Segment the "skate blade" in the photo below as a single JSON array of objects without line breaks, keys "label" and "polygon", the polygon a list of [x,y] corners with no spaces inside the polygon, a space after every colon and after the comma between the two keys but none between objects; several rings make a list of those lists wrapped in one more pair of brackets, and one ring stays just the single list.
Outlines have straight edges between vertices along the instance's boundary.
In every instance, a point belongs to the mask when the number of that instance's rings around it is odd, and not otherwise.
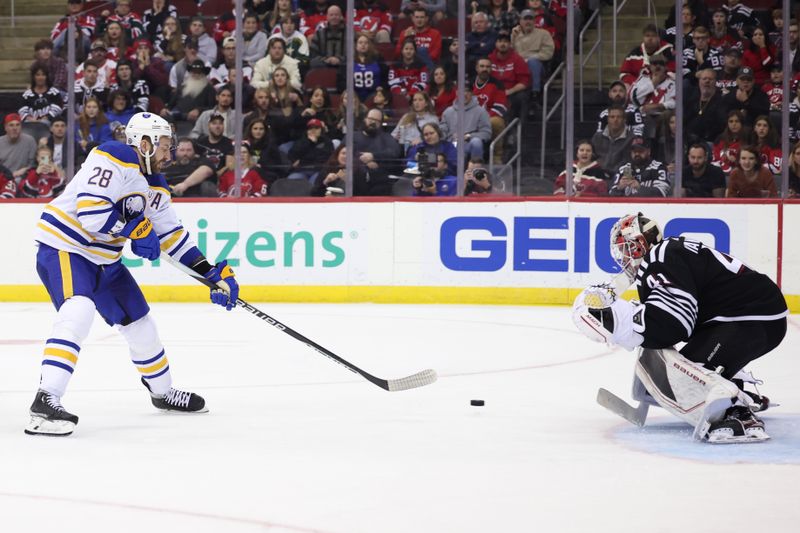
[{"label": "skate blade", "polygon": [[37,435],[61,437],[71,435],[75,429],[75,424],[71,422],[58,420],[54,421],[48,420],[42,417],[32,416],[30,422],[24,431],[25,434],[32,435]]},{"label": "skate blade", "polygon": [[204,406],[201,410],[193,411],[188,411],[168,409],[164,409],[156,407],[157,411],[164,414],[171,415],[189,415],[204,414],[209,412],[208,408]]}]

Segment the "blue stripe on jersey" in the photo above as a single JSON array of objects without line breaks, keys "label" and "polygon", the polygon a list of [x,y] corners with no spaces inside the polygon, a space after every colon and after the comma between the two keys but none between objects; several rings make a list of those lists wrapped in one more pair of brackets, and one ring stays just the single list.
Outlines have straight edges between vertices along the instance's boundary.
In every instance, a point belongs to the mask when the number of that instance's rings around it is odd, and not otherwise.
[{"label": "blue stripe on jersey", "polygon": [[108,234],[114,226],[121,219],[118,212],[114,214],[118,216],[110,216],[104,225],[100,228],[99,233]]},{"label": "blue stripe on jersey", "polygon": [[111,207],[107,207],[109,208],[99,210],[91,211],[84,211],[77,213],[77,217],[92,215],[105,213],[110,212],[115,208]]},{"label": "blue stripe on jersey", "polygon": [[187,232],[182,239],[178,245],[174,248],[172,252],[168,252],[170,256],[174,256],[175,253],[180,250],[182,246],[186,243],[189,237],[188,232]]},{"label": "blue stripe on jersey", "polygon": [[183,227],[179,225],[173,229],[163,234],[159,234],[157,238],[162,239],[173,233],[182,229],[183,229]]},{"label": "blue stripe on jersey", "polygon": [[143,361],[134,361],[132,362],[136,365],[146,365],[154,362],[161,358],[164,355],[165,351],[163,348],[160,353],[154,357],[150,359]]},{"label": "blue stripe on jersey", "polygon": [[63,369],[67,371],[71,374],[72,374],[74,370],[71,366],[55,361],[49,359],[45,359],[42,363],[44,365],[49,365],[58,367]]},{"label": "blue stripe on jersey", "polygon": [[108,141],[97,147],[97,149],[110,155],[124,163],[133,164],[139,167],[139,159],[134,148],[118,141]]},{"label": "blue stripe on jersey", "polygon": [[80,352],[81,347],[74,343],[61,339],[55,338],[51,338],[46,340],[46,344],[60,344],[69,347],[73,349],[77,352]]},{"label": "blue stripe on jersey", "polygon": [[116,252],[123,250],[123,246],[117,246],[96,242],[88,242],[84,237],[61,222],[52,215],[48,213],[43,213],[40,217],[59,229],[63,233],[69,236],[82,245],[89,247],[94,247]]},{"label": "blue stripe on jersey", "polygon": [[150,187],[160,187],[169,190],[169,186],[165,177],[161,174],[155,174],[151,175],[145,176]]},{"label": "blue stripe on jersey", "polygon": [[159,377],[169,371],[169,365],[166,365],[161,371],[154,375],[150,376],[143,376],[145,380],[146,379],[154,379]]},{"label": "blue stripe on jersey", "polygon": [[108,202],[113,205],[115,202],[108,197],[100,195],[88,193],[78,193],[76,197],[77,198],[85,197],[96,198],[104,200]]}]

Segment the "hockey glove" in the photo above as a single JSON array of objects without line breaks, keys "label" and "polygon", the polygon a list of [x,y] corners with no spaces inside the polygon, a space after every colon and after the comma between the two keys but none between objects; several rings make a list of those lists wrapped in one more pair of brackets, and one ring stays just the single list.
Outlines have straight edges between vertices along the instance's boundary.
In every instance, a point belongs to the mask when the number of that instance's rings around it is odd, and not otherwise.
[{"label": "hockey glove", "polygon": [[582,291],[576,299],[573,306],[573,321],[578,329],[588,338],[593,341],[622,346],[629,351],[640,345],[643,341],[645,306],[620,299],[616,299],[613,289],[607,286],[593,286]]},{"label": "hockey glove", "polygon": [[235,307],[239,292],[239,286],[235,278],[233,270],[228,266],[227,261],[222,261],[213,267],[205,274],[205,278],[215,284],[219,288],[211,289],[210,298],[213,303],[224,306],[228,311]]},{"label": "hockey glove", "polygon": [[131,239],[131,251],[138,256],[152,261],[158,258],[160,254],[160,241],[153,228],[152,223],[145,215],[140,215],[124,225],[119,234],[130,239]]}]

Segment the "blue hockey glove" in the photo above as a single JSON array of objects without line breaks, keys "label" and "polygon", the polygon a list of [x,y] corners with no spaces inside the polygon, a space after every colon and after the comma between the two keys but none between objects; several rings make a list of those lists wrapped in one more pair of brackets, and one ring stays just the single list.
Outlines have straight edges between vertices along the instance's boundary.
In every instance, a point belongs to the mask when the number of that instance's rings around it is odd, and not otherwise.
[{"label": "blue hockey glove", "polygon": [[228,310],[235,308],[239,293],[239,286],[235,278],[233,270],[228,266],[227,261],[221,261],[205,274],[205,278],[216,284],[218,288],[212,289],[210,294],[210,298],[213,303],[223,306]]},{"label": "blue hockey glove", "polygon": [[143,215],[139,216],[127,223],[118,234],[131,239],[131,251],[138,256],[152,261],[158,258],[160,254],[160,241],[153,228],[152,223],[148,218]]}]

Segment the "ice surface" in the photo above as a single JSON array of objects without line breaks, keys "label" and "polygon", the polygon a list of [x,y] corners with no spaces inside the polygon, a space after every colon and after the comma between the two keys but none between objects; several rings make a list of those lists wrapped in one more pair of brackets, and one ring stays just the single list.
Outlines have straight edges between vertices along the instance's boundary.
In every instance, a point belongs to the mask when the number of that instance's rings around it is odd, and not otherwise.
[{"label": "ice surface", "polygon": [[[796,532],[800,521],[800,401],[799,318],[791,317],[788,337],[777,351],[750,366],[765,383],[761,391],[782,405],[764,415],[772,441],[763,444],[712,446],[691,442],[689,428],[658,409],[652,409],[646,428],[635,428],[594,403],[600,385],[628,400],[633,355],[588,342],[572,327],[569,308],[526,307],[255,304],[278,319],[365,370],[383,378],[399,378],[430,367],[439,373],[439,382],[421,389],[387,393],[241,310],[228,313],[209,304],[153,304],[176,385],[205,395],[211,412],[206,415],[169,415],[154,411],[131,363],[122,337],[97,318],[63,403],[82,420],[69,438],[28,437],[22,432],[37,383],[42,345],[55,312],[46,304],[0,304],[0,531],[229,532],[423,533],[592,532],[721,532],[735,531]],[[485,407],[470,407],[470,399],[485,399]]]}]

